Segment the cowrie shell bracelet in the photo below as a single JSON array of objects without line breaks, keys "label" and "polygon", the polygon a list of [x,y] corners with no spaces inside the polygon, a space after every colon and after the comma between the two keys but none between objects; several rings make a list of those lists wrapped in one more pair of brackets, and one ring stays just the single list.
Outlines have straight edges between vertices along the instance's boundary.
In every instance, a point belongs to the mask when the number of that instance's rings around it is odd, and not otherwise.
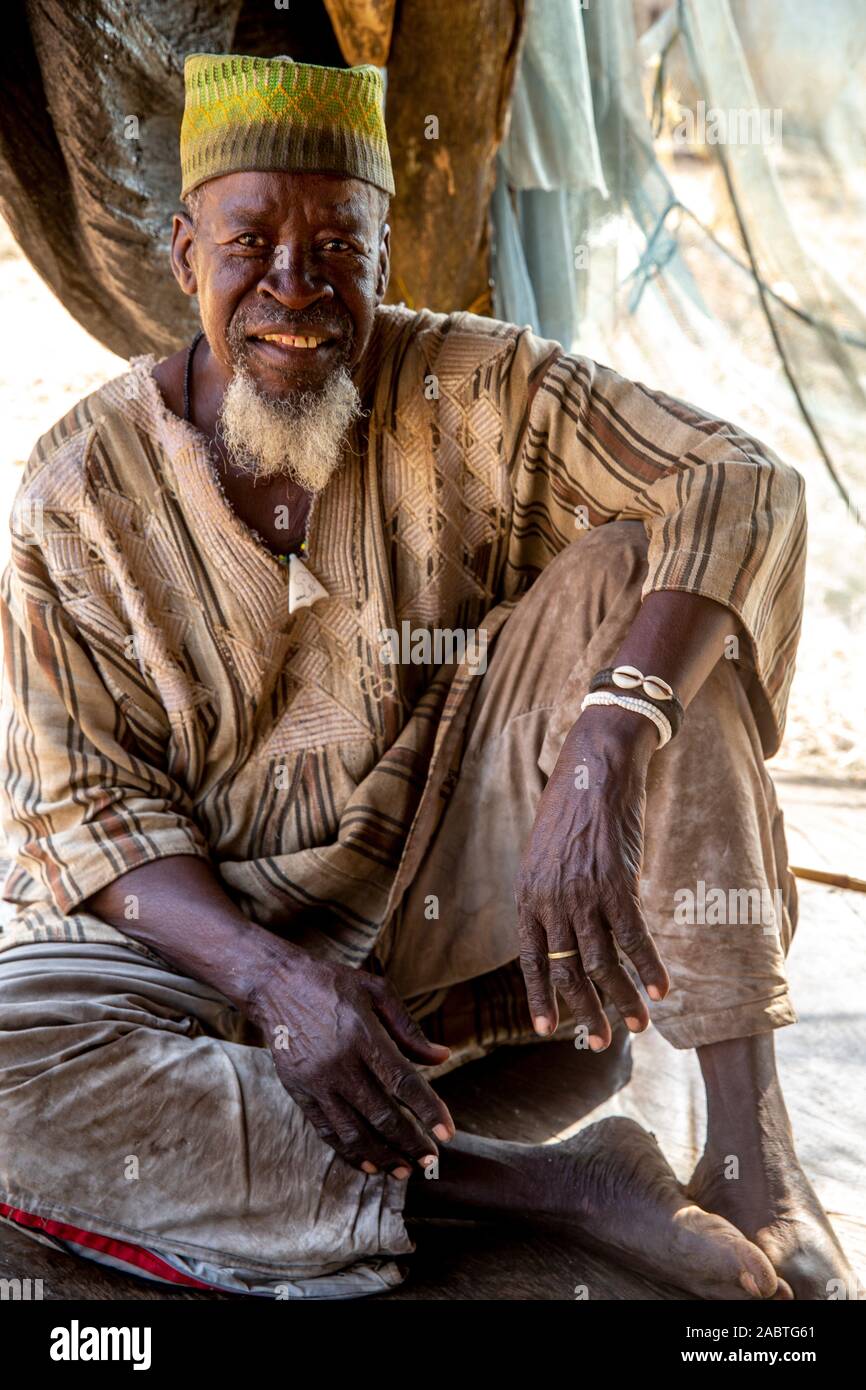
[{"label": "cowrie shell bracelet", "polygon": [[615,668],[604,668],[593,677],[581,707],[582,710],[591,705],[617,705],[643,715],[656,725],[659,735],[659,747],[664,746],[680,729],[684,715],[683,707],[669,683],[654,675],[645,675],[634,666],[623,665]]},{"label": "cowrie shell bracelet", "polygon": [[673,688],[658,676],[644,676],[636,667],[625,665],[613,669],[611,679],[614,684],[623,689],[634,689],[640,686],[645,694],[653,699],[666,701],[673,699]]}]

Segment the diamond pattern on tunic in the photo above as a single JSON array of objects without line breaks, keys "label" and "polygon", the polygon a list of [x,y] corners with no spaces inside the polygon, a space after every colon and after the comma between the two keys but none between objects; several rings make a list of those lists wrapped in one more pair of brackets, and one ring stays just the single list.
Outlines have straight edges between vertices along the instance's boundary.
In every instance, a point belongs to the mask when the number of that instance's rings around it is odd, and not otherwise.
[{"label": "diamond pattern on tunic", "polygon": [[[388,465],[382,472],[385,514],[397,576],[398,616],[429,625],[452,620],[469,605],[480,610],[493,599],[492,583],[476,558],[507,532],[510,502],[503,464],[502,424],[493,402],[473,397],[469,367],[478,368],[478,337],[464,345],[457,327],[446,338],[432,365],[439,391],[435,422],[417,402],[402,410],[399,448],[389,434],[382,439]],[[495,338],[489,345],[490,362],[504,351],[504,342]]]},{"label": "diamond pattern on tunic", "polygon": [[91,591],[79,598],[64,597],[64,609],[70,614],[80,631],[114,649],[124,652],[126,642],[130,635],[124,619],[113,607],[95,597]]},{"label": "diamond pattern on tunic", "polygon": [[204,606],[200,595],[193,586],[192,578],[183,563],[177,548],[169,539],[162,519],[155,513],[151,513],[144,528],[144,541],[146,561],[154,576],[162,584],[165,596],[162,602],[175,608],[202,610]]},{"label": "diamond pattern on tunic", "polygon": [[254,646],[224,626],[216,626],[214,630],[218,643],[229,660],[241,682],[245,694],[254,699],[258,696],[261,690],[262,679],[267,663],[269,653]]},{"label": "diamond pattern on tunic", "polygon": [[287,707],[260,753],[262,757],[299,752],[346,742],[372,741],[372,735],[365,721],[354,714],[319,685],[311,682],[301,687],[295,697]]}]

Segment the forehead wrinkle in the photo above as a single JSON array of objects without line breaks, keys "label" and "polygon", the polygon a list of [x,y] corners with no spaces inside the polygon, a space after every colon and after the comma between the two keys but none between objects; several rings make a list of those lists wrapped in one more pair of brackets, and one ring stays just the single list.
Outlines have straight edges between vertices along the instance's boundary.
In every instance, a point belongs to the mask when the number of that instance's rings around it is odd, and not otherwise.
[{"label": "forehead wrinkle", "polygon": [[[240,221],[259,226],[271,225],[275,223],[281,224],[294,209],[289,209],[286,213],[273,202],[258,204],[254,206],[242,202],[236,203],[229,197],[217,205],[217,215],[231,221]],[[357,199],[350,199],[316,208],[311,220],[323,222],[337,218],[350,223],[360,229],[366,221],[369,208],[359,204]]]},{"label": "forehead wrinkle", "polygon": [[218,206],[217,213],[230,221],[234,220],[264,225],[272,221],[274,215],[273,210],[259,206],[251,207],[240,205],[235,205],[230,202],[226,205],[222,204]]}]

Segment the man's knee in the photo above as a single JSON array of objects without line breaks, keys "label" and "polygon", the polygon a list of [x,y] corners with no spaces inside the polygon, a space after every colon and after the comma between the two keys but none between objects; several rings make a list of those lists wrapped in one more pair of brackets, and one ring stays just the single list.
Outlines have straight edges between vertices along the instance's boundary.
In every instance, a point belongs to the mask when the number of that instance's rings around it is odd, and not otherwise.
[{"label": "man's knee", "polygon": [[643,523],[635,520],[616,520],[593,528],[566,547],[558,559],[563,558],[565,564],[590,570],[594,573],[609,573],[615,578],[620,578],[625,574],[645,566],[648,546],[648,540]]},{"label": "man's knee", "polygon": [[571,543],[555,556],[536,579],[522,601],[519,621],[513,623],[515,632],[532,630],[534,647],[548,634],[556,634],[556,644],[570,653],[569,662],[586,646],[606,616],[616,609],[629,620],[641,603],[641,591],[647,570],[647,539],[641,522],[615,521],[597,527]]},{"label": "man's knee", "polygon": [[557,592],[567,591],[578,596],[631,584],[640,587],[646,574],[648,541],[643,525],[640,521],[620,520],[603,524],[578,537],[556,555],[535,582],[535,588],[555,588]]}]

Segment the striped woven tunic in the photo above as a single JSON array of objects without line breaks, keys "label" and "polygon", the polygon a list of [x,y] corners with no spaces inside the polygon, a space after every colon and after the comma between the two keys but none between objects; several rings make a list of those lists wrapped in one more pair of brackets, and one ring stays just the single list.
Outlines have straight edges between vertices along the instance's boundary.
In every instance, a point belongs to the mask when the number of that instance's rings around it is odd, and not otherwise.
[{"label": "striped woven tunic", "polygon": [[176,853],[209,857],[246,916],[323,954],[357,965],[365,958],[421,861],[460,763],[461,731],[476,675],[465,665],[401,664],[385,630],[484,629],[489,644],[531,581],[560,549],[614,518],[642,519],[650,540],[646,592],[687,590],[727,604],[745,626],[739,664],[767,756],[779,746],[801,618],[805,537],[803,482],[798,474],[745,433],[513,325],[461,312],[448,315],[383,305],[355,378],[368,411],[347,437],[342,465],[311,508],[307,562],[329,596],[290,616],[285,569],[240,520],[222,493],[202,434],[166,409],[146,358],[79,404],[34,448],[13,507],[13,554],[0,588],[5,647],[2,821],[12,862],[3,891],[8,907],[0,948],[34,940],[130,941],[81,908],[91,894],[134,867]]}]

